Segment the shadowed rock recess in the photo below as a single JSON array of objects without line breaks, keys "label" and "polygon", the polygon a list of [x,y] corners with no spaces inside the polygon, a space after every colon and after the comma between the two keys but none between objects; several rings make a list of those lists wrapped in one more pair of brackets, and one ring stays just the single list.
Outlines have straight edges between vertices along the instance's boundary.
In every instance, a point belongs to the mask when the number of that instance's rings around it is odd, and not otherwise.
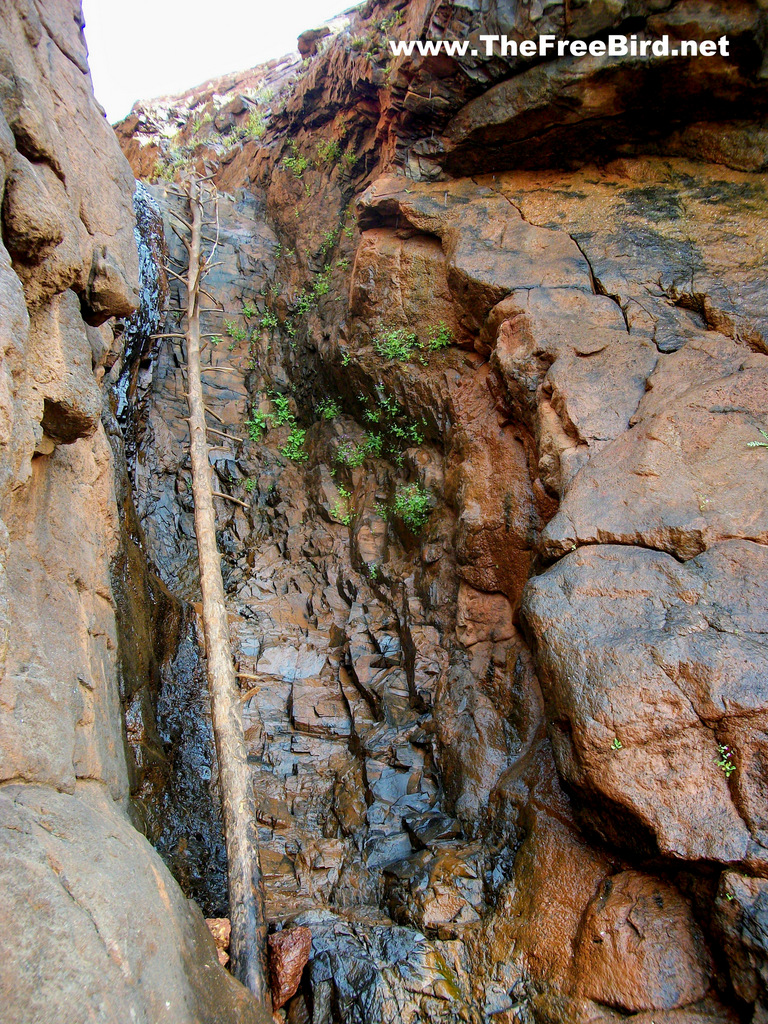
[{"label": "shadowed rock recess", "polygon": [[[768,8],[762,0],[372,1],[302,35],[298,54],[135,107],[113,133],[92,94],[79,0],[7,0],[0,13],[0,674],[0,1018],[11,1023],[253,1024],[270,1019],[224,968],[227,918],[226,872],[201,639],[180,310],[183,207],[172,186],[190,174],[211,176],[220,194],[206,231],[216,264],[206,283],[204,374],[222,560],[258,821],[272,939],[276,1019],[291,1024],[766,1024],[768,1020],[768,132]],[[603,38],[610,32],[732,40],[727,59],[391,57],[386,39],[465,39],[487,34]]]}]

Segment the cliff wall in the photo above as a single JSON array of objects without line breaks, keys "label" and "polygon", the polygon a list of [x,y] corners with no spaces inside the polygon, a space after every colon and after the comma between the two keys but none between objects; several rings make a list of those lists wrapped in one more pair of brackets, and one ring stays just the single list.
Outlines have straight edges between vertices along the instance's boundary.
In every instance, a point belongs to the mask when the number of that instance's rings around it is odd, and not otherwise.
[{"label": "cliff wall", "polygon": [[[246,504],[219,503],[237,652],[273,919],[309,924],[315,943],[306,990],[291,1004],[292,1019],[332,1020],[663,1021],[763,1020],[765,860],[764,505],[765,355],[766,161],[763,5],[661,1],[654,3],[493,4],[368,3],[335,30],[306,33],[303,63],[287,60],[138,107],[116,131],[136,173],[162,185],[192,171],[214,175],[228,207],[224,264],[212,289],[225,314],[210,313],[210,360],[209,407],[231,436],[213,456],[221,489]],[[709,60],[390,58],[386,38],[478,38],[480,33],[598,37],[607,31],[732,40],[731,56]],[[138,448],[147,468],[138,505],[149,537],[173,520],[176,540],[162,532],[170,579],[187,556],[189,508],[187,469],[165,455],[180,443],[181,352],[161,346]],[[260,252],[237,260],[238,239],[251,234]]]},{"label": "cliff wall", "polygon": [[102,423],[104,374],[122,350],[120,320],[133,312],[138,300],[138,261],[132,200],[135,179],[92,92],[79,2],[12,0],[0,13],[0,188],[2,195],[0,262],[0,738],[1,1015],[5,1021],[205,1021],[258,1019],[246,993],[222,970],[200,912],[189,903],[155,851],[131,823],[127,750],[121,701],[123,677],[113,573],[128,538],[117,505],[125,486]]}]

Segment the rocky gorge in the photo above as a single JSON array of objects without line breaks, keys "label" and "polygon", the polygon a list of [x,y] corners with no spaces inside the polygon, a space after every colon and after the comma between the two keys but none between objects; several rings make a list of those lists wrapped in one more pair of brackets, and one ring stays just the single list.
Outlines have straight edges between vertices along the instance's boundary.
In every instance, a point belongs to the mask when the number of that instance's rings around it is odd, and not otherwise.
[{"label": "rocky gorge", "polygon": [[[277,938],[304,927],[312,934],[308,965],[275,1017],[290,1024],[374,1024],[469,1021],[473,1024],[764,1024],[768,1019],[768,557],[767,81],[768,7],[760,0],[370,1],[299,37],[299,53],[136,106],[112,131],[92,93],[79,0],[10,0],[0,15],[0,172],[2,184],[0,444],[0,832],[3,1020],[251,1022],[271,1019],[223,967],[205,919],[227,918],[226,864],[204,666],[186,415],[180,184],[193,175],[211,180],[219,197],[205,232],[217,264],[206,281],[204,372],[218,528],[271,929]],[[627,31],[646,37],[730,38],[731,54],[706,59],[391,57],[386,40],[555,35],[589,40]]]}]

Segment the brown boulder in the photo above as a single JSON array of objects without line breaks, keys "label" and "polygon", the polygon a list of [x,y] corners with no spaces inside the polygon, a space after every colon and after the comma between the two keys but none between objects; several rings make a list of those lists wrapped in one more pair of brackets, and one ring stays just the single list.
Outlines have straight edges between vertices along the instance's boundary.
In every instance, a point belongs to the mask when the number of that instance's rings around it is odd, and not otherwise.
[{"label": "brown boulder", "polygon": [[[762,643],[768,604],[768,557],[765,547],[743,541],[729,541],[682,565],[666,554],[631,547],[605,546],[579,549],[530,582],[524,594],[523,611],[535,643],[558,769],[581,797],[584,816],[606,836],[625,847],[655,849],[673,857],[734,862],[747,856],[751,829],[756,837],[766,825],[759,794],[765,792],[765,767],[759,752],[768,709],[768,667]],[[718,742],[732,746],[736,771],[727,775],[719,766]]]},{"label": "brown boulder", "polygon": [[597,1002],[629,1011],[676,1008],[696,1002],[704,996],[708,987],[710,966],[702,935],[691,914],[689,906],[672,885],[637,872],[627,871],[606,879],[587,909],[581,927],[575,958],[579,993]]},{"label": "brown boulder", "polygon": [[5,786],[0,797],[0,869],[3,879],[3,933],[14,938],[4,943],[0,964],[0,988],[3,993],[3,1021],[20,1024],[33,1020],[83,1022],[108,1020],[117,1024],[168,1019],[184,1024],[238,1019],[243,1024],[262,1024],[266,1019],[247,991],[219,966],[214,942],[198,909],[186,899],[156,852],[131,825],[97,782],[81,783],[74,797],[30,784]]}]

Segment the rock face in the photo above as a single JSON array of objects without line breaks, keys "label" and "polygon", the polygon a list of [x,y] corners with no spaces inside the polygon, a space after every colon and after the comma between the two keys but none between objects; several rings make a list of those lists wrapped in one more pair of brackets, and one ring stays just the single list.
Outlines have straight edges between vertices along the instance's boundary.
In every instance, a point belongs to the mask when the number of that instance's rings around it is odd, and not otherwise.
[{"label": "rock face", "polygon": [[[3,1019],[9,1022],[48,1021],[258,1021],[261,1013],[247,994],[217,963],[215,948],[198,909],[188,901],[149,843],[131,824],[130,788],[121,700],[120,634],[111,571],[125,542],[117,502],[124,481],[118,477],[102,417],[104,397],[100,384],[121,349],[115,318],[131,314],[138,300],[138,264],[132,207],[133,176],[92,93],[79,3],[11,0],[0,13],[0,184],[3,196],[0,259],[0,697],[0,845]],[[108,410],[104,420],[112,433],[114,424]]]},{"label": "rock face", "polygon": [[[762,1021],[766,1006],[762,889],[766,872],[763,454],[766,367],[765,314],[766,203],[762,4],[665,3],[490,4],[479,10],[441,3],[364,5],[347,24],[304,34],[301,67],[288,60],[138,107],[116,132],[139,177],[172,178],[187,168],[214,175],[220,189],[221,260],[210,290],[225,312],[208,314],[205,330],[230,342],[211,345],[208,403],[226,437],[211,455],[218,488],[246,505],[220,501],[221,536],[271,918],[312,932],[309,969],[283,1011],[289,1021],[481,1021],[585,1024]],[[194,601],[188,470],[179,454],[184,439],[182,354],[168,340],[157,347],[136,426],[136,502],[152,556],[168,585]],[[732,56],[706,61],[417,57],[389,59],[385,40],[553,33],[591,40],[609,31],[691,38],[732,37]],[[165,212],[176,202],[158,183],[154,198]]]},{"label": "rock face", "polygon": [[[765,446],[768,351],[764,303],[768,226],[764,3],[666,0],[475,5],[372,3],[304,34],[296,56],[138,106],[116,132],[135,174],[141,282],[133,237],[132,177],[91,95],[78,4],[14,1],[2,15],[2,277],[0,617],[0,808],[9,941],[0,972],[11,1019],[253,1021],[261,1012],[220,966],[212,937],[129,814],[209,918],[226,918],[216,781],[194,608],[198,595],[186,427],[184,352],[178,334],[179,283],[159,265],[183,266],[185,251],[170,226],[184,210],[168,183],[194,170],[220,187],[204,355],[218,524],[270,917],[277,1015],[287,1022],[565,1024],[761,1024],[768,1013],[766,664]],[[731,55],[705,59],[434,57],[390,58],[386,38],[601,37],[608,32],[732,39]]]}]

